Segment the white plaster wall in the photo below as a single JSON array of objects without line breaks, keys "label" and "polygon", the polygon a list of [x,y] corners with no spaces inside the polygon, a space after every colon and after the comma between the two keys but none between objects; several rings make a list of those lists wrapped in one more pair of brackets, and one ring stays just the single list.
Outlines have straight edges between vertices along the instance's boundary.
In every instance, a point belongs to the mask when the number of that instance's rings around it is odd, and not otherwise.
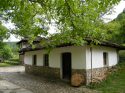
[{"label": "white plaster wall", "polygon": [[[104,67],[103,62],[103,52],[107,52],[108,54],[108,66],[113,66],[117,64],[117,52],[115,48],[106,47],[102,46],[93,46],[92,49],[92,68],[99,68]],[[90,46],[87,46],[86,49],[86,56],[87,54],[86,59],[86,69],[91,69],[91,57]]]},{"label": "white plaster wall", "polygon": [[24,58],[24,64],[32,65],[32,55],[28,53],[25,53]]},{"label": "white plaster wall", "polygon": [[85,47],[83,46],[78,46],[80,47],[76,46],[68,46],[70,47],[65,47],[57,48],[52,50],[49,56],[50,63],[50,67],[59,67],[60,68],[62,64],[60,63],[62,63],[61,58],[62,53],[69,52],[71,52],[72,58],[72,64],[71,62],[72,66],[72,69],[85,69],[86,68],[85,59],[86,61],[85,57],[86,59],[85,51]]},{"label": "white plaster wall", "polygon": [[[56,67],[60,68],[62,65],[61,57],[62,53],[69,52],[71,52],[72,56],[72,69],[91,69],[91,57],[90,46],[67,46],[69,47],[64,47],[56,48],[51,51],[49,55],[49,67],[53,67],[58,68]],[[117,64],[117,53],[116,49],[102,46],[93,46],[92,53],[92,67],[95,68],[99,68],[104,67],[103,62],[103,52],[107,52],[108,54],[108,66],[113,66]],[[37,55],[37,66],[43,66],[43,54],[45,54],[48,52],[44,50],[40,50],[38,51],[33,51],[27,52],[25,53],[24,62],[26,64],[32,65],[32,57],[33,55]]]},{"label": "white plaster wall", "polygon": [[111,52],[110,50],[109,59],[109,66],[113,66],[117,64],[118,63],[118,59],[117,52],[116,50],[112,50]]},{"label": "white plaster wall", "polygon": [[25,52],[24,63],[30,65],[32,65],[32,57],[33,55],[37,55],[37,66],[43,66],[43,55],[47,53],[48,52],[44,50],[40,50],[38,51],[33,51]]},{"label": "white plaster wall", "polygon": [[[69,47],[64,47],[56,48],[51,51],[49,55],[49,67],[54,67],[58,68],[56,67],[60,68],[61,66],[62,60],[61,62],[61,57],[62,53],[67,52],[71,52],[72,57],[72,61],[71,65],[72,63],[72,68],[75,69],[84,69],[86,68],[85,59],[86,61],[85,57],[86,59],[85,50],[85,46],[78,46],[80,47],[76,46],[67,46]],[[25,53],[24,62],[26,64],[32,65],[32,55],[37,55],[37,66],[43,66],[43,54],[44,54],[48,51],[42,50],[38,50],[40,51],[33,51],[27,52]]]}]

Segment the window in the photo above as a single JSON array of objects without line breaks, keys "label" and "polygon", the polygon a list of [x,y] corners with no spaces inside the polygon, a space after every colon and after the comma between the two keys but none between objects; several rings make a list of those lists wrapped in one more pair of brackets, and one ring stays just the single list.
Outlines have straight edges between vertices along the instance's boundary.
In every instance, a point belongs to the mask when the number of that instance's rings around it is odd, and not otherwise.
[{"label": "window", "polygon": [[35,55],[34,54],[32,58],[33,64],[34,65],[36,65],[37,60],[37,56]]},{"label": "window", "polygon": [[103,63],[105,67],[108,63],[107,64],[108,57],[108,53],[104,52],[103,55]]},{"label": "window", "polygon": [[49,66],[49,55],[48,54],[44,54],[43,59],[43,65],[45,66]]}]

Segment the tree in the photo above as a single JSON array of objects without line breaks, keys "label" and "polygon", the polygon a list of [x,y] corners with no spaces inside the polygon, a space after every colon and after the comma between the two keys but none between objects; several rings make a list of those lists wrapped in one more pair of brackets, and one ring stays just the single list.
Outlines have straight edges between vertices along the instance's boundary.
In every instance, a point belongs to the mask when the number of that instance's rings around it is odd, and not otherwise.
[{"label": "tree", "polygon": [[9,31],[5,26],[4,27],[0,21],[0,42],[4,41],[2,40],[9,37]]},{"label": "tree", "polygon": [[8,58],[12,57],[11,47],[10,49],[9,46],[6,45],[3,41],[3,40],[8,38],[9,36],[9,31],[5,26],[4,27],[0,21],[0,58],[6,59],[10,59]]},{"label": "tree", "polygon": [[83,38],[84,38],[88,37],[94,41],[99,40],[97,39],[104,40],[106,36],[105,32],[106,31],[102,29],[103,25],[103,23],[101,20],[101,15],[105,13],[107,11],[115,4],[119,2],[121,0],[0,0],[0,10],[2,13],[2,17],[4,17],[4,19],[10,19],[15,23],[16,29],[11,32],[18,35],[25,37],[27,36],[32,39],[30,40],[32,41],[35,37],[39,35],[46,36],[48,35],[48,28],[50,24],[52,24],[53,21],[54,23],[58,29],[58,32],[60,32],[60,35],[57,35],[53,36],[54,38],[53,42],[54,41],[58,43],[63,41],[64,42],[66,43],[70,41],[71,42],[80,44],[83,43]]},{"label": "tree", "polygon": [[110,35],[112,41],[115,42],[119,43],[120,44],[125,44],[125,12],[123,11],[122,13],[118,15],[118,17],[109,23],[107,24],[106,28],[108,32],[108,35]]},{"label": "tree", "polygon": [[113,21],[111,22],[110,22],[106,24],[105,25],[105,29],[107,30],[107,34],[109,38],[107,39],[110,40],[113,42],[117,42],[118,44],[119,40],[118,39],[120,31],[118,30],[120,30],[120,26],[121,26],[119,22]]},{"label": "tree", "polygon": [[0,57],[4,59],[5,60],[6,58],[6,60],[12,57],[12,53],[11,49],[6,43],[2,42],[0,42]]}]

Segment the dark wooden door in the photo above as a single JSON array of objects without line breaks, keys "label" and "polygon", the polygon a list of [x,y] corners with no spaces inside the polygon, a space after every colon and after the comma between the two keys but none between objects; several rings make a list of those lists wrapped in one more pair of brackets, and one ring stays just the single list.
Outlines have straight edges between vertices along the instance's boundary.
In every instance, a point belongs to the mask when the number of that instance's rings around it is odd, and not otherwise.
[{"label": "dark wooden door", "polygon": [[63,53],[62,56],[62,71],[63,79],[70,80],[71,78],[71,53],[67,52],[68,53]]}]

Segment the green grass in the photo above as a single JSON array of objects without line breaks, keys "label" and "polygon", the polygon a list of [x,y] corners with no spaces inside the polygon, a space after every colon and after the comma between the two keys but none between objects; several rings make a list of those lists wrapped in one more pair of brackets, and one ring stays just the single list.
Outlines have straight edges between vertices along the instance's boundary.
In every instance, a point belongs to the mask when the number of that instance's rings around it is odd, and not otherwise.
[{"label": "green grass", "polygon": [[97,90],[102,91],[104,93],[125,93],[125,62],[122,62],[118,64],[117,67],[116,71],[112,72],[113,73],[109,75],[106,80],[99,84],[95,84],[88,86],[90,87]]},{"label": "green grass", "polygon": [[0,63],[0,67],[2,67],[13,66],[12,64],[6,63]]},{"label": "green grass", "polygon": [[13,66],[19,65],[19,62],[2,62],[4,63],[0,63],[0,67],[4,67]]}]

